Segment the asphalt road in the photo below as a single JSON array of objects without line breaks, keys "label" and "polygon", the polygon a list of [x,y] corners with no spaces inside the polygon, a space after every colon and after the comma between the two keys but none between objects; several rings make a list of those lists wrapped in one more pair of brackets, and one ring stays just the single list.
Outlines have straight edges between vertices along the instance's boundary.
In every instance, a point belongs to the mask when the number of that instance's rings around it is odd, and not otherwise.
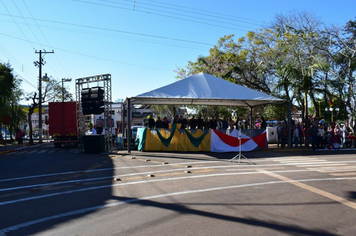
[{"label": "asphalt road", "polygon": [[32,148],[25,148],[0,155],[0,236],[7,235],[251,235],[355,235],[356,203],[356,156],[354,150],[344,151],[313,152],[304,150],[296,151],[264,151],[245,153],[246,158],[230,160],[236,153],[215,154],[211,153],[175,153],[133,152],[129,155],[124,150],[114,154],[82,154],[71,148],[55,149],[49,143]]}]

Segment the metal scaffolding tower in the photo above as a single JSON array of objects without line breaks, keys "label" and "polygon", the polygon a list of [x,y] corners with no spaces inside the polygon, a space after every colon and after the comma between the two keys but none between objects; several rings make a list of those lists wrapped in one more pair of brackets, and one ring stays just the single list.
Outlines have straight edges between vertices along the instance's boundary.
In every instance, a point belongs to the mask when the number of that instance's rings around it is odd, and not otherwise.
[{"label": "metal scaffolding tower", "polygon": [[[104,89],[104,110],[103,115],[105,134],[104,133],[105,145],[105,152],[108,152],[112,151],[112,144],[113,140],[112,133],[112,128],[108,124],[111,117],[112,105],[111,82],[111,74],[101,74],[103,75],[98,75],[80,78],[76,79],[76,94],[77,122],[78,144],[78,149],[80,152],[84,152],[84,145],[83,138],[85,135],[85,123],[82,106],[81,101],[82,103],[82,92],[83,88],[100,87]],[[89,86],[93,84],[96,86]]]}]

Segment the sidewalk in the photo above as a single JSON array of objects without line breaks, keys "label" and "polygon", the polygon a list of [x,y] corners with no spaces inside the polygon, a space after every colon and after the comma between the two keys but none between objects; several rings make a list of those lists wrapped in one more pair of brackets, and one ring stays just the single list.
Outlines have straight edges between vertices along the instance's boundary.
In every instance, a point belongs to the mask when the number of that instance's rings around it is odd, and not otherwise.
[{"label": "sidewalk", "polygon": [[[277,144],[273,143],[269,143],[268,145],[268,149],[264,149],[264,151],[312,151],[312,148],[310,144],[309,147],[302,146],[298,146],[298,148],[295,148],[293,144],[292,147],[293,148],[289,148],[287,144],[283,149],[281,146],[277,147]],[[336,149],[317,149],[314,151],[329,151],[348,150],[352,150],[356,151],[356,148],[351,148],[353,147],[347,148],[341,148],[343,147]]]},{"label": "sidewalk", "polygon": [[[0,155],[6,153],[24,149],[41,145],[36,138],[34,141],[34,145],[29,146],[29,140],[24,140],[24,146],[22,147],[18,147],[17,145],[17,141],[15,141],[11,143],[7,143],[6,148],[4,144],[0,144]],[[312,151],[312,150],[311,146],[307,147],[302,146],[302,147],[295,148],[294,146],[290,149],[287,145],[285,148],[281,148],[281,146],[277,147],[277,143],[269,143],[267,149],[263,149],[259,151],[266,152],[293,152],[308,151]],[[348,151],[352,150],[356,152],[356,148],[341,148],[339,149],[318,149],[315,151]],[[50,142],[51,140],[44,139],[42,144],[45,144]]]},{"label": "sidewalk", "polygon": [[[23,141],[24,145],[19,147],[17,141],[10,142],[8,139],[8,144],[7,142],[5,147],[5,145],[1,143],[0,146],[0,155],[3,154],[10,152],[14,152],[13,151],[25,149],[30,147],[34,147],[40,144],[37,139],[34,140],[34,144],[30,146],[29,144],[29,140],[25,140]],[[43,143],[48,143],[51,141],[49,140],[43,140]]]}]

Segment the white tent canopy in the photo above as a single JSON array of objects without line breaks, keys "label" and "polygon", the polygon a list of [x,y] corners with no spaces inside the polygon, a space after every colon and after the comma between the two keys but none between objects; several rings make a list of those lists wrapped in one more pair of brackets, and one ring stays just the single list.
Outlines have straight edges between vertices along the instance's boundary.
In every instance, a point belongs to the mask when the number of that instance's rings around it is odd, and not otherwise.
[{"label": "white tent canopy", "polygon": [[[252,107],[274,103],[287,103],[287,101],[241,86],[205,73],[199,73],[160,88],[126,99],[125,103],[128,103],[128,112],[130,115],[130,106],[134,104],[151,105],[168,105],[172,104],[177,105],[209,105],[232,106],[237,106],[250,107],[251,111],[250,116],[251,128],[252,126]],[[288,104],[288,120],[291,120],[290,111],[290,101]],[[128,139],[131,139],[131,127],[128,125]],[[128,152],[131,153],[131,142],[128,142]],[[124,116],[123,117],[123,129],[125,129],[125,125]],[[289,145],[291,148],[291,143],[289,139]]]},{"label": "white tent canopy", "polygon": [[171,104],[180,105],[213,105],[236,106],[246,106],[250,107],[274,103],[283,103],[287,101],[244,87],[208,74],[203,73],[199,73],[157,89],[135,96],[130,99],[131,104],[158,105],[167,105]]}]

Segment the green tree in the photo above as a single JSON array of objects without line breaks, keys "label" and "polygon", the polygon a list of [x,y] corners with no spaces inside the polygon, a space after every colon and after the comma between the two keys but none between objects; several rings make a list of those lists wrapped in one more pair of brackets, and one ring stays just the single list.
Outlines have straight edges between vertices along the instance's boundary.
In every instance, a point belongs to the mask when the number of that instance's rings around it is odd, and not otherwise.
[{"label": "green tree", "polygon": [[39,107],[39,101],[38,97],[37,92],[32,92],[27,95],[26,100],[31,101],[31,105],[29,105],[29,108],[27,116],[29,128],[29,145],[33,145],[34,144],[33,137],[32,138],[33,134],[32,117],[33,112],[34,114],[35,109]]},{"label": "green tree", "polygon": [[[338,105],[345,101],[346,111],[350,110],[354,115],[356,96],[354,89],[355,85],[356,55],[356,21],[350,21],[341,29],[335,27],[327,28],[314,14],[303,11],[294,11],[287,14],[277,14],[268,26],[255,32],[249,31],[246,36],[235,40],[233,35],[228,35],[221,38],[215,47],[211,48],[208,56],[199,56],[195,62],[189,61],[187,66],[177,70],[177,78],[184,78],[195,73],[204,72],[265,93],[288,100],[302,108],[302,117],[307,118],[311,110],[313,116],[326,115],[319,109],[322,97],[326,106],[331,99],[338,100]],[[266,114],[273,114],[270,108]],[[340,114],[344,114],[343,110]]]},{"label": "green tree", "polygon": [[48,77],[47,74],[43,77],[43,82],[45,83],[44,90],[43,102],[54,102],[69,101],[73,101],[73,99],[72,95],[64,85],[62,88],[62,81],[60,80],[56,80],[51,77]]},{"label": "green tree", "polygon": [[26,115],[22,107],[19,103],[23,95],[23,92],[21,88],[21,83],[22,81],[18,79],[15,79],[14,87],[12,93],[9,98],[8,100],[9,104],[9,112],[11,119],[10,125],[9,129],[10,133],[16,133],[17,129],[22,127],[20,127],[20,125],[26,122]]},{"label": "green tree", "polygon": [[[0,63],[0,118],[5,114],[9,114],[10,109],[9,108],[9,99],[15,86],[15,78],[13,74],[13,70],[10,65],[11,64],[4,64]],[[0,139],[2,140],[2,135],[0,135]],[[2,120],[0,124],[2,128]]]},{"label": "green tree", "polygon": [[351,20],[342,28],[334,26],[326,29],[326,36],[328,40],[332,43],[325,51],[329,54],[332,59],[334,66],[332,71],[333,75],[337,78],[333,85],[334,90],[331,90],[332,95],[341,103],[346,105],[346,109],[350,111],[351,115],[349,121],[352,124],[355,117],[355,109],[356,95],[354,89],[356,85],[356,79],[355,75],[356,71],[356,20]]},{"label": "green tree", "polygon": [[[56,95],[55,95],[58,90],[58,86],[60,86],[58,82],[45,75],[42,79],[43,83],[43,88],[41,101],[43,105],[49,101],[55,101]],[[32,136],[33,132],[32,119],[32,115],[37,107],[38,109],[39,107],[39,98],[37,92],[32,92],[28,94],[27,93],[26,100],[31,101],[31,105],[29,106],[29,110],[27,118],[28,119],[29,129],[29,137],[30,137],[29,141],[29,145],[33,145],[34,144]]]}]

